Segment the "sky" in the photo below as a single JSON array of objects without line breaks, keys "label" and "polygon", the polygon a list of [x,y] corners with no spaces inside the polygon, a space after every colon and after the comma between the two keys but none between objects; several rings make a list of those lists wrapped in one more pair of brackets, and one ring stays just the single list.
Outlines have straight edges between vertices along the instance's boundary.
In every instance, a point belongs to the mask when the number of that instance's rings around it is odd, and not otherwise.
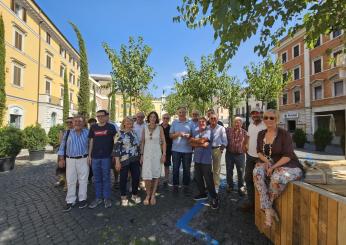
[{"label": "sky", "polygon": [[[56,1],[36,0],[37,3],[74,46],[78,51],[78,45],[76,36],[68,22],[71,21],[78,26],[86,43],[90,73],[107,74],[111,73],[111,65],[102,47],[102,42],[106,42],[113,48],[119,51],[121,44],[128,44],[129,36],[137,37],[142,36],[145,44],[149,45],[153,50],[147,63],[154,68],[155,76],[150,87],[150,92],[156,97],[160,97],[164,89],[168,95],[173,85],[175,78],[179,78],[185,72],[184,57],[188,56],[198,65],[202,55],[208,55],[213,53],[218,44],[213,38],[213,29],[209,26],[194,30],[188,29],[184,23],[174,23],[172,18],[178,15],[176,8],[181,4],[181,0],[152,0],[148,1],[138,0],[128,0],[124,1],[118,0],[62,0]],[[259,40],[259,36],[255,36],[248,41],[242,44],[237,53],[230,62],[231,66],[229,74],[238,77],[242,82],[246,77],[243,67],[253,62],[259,62],[260,58],[253,51],[253,47]],[[158,89],[153,88],[154,83]]]}]

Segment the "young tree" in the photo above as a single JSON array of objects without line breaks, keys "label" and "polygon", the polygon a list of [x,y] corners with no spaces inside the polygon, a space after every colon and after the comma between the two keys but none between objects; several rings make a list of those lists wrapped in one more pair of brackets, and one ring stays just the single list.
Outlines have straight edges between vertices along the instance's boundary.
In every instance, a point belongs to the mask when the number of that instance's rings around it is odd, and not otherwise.
[{"label": "young tree", "polygon": [[209,108],[213,105],[213,99],[216,95],[218,91],[221,80],[218,74],[218,70],[217,65],[213,60],[212,56],[201,56],[201,62],[200,67],[201,68],[197,69],[193,61],[186,57],[184,58],[187,74],[181,78],[181,81],[175,80],[175,88],[180,97],[184,99],[190,97],[197,107],[196,109],[200,110],[203,113]]},{"label": "young tree", "polygon": [[71,22],[70,23],[76,33],[79,45],[80,61],[80,87],[78,97],[78,112],[82,115],[86,117],[89,117],[90,109],[90,91],[89,76],[88,65],[86,49],[84,40],[77,26]]},{"label": "young tree", "polygon": [[6,106],[6,101],[5,82],[5,59],[6,55],[5,44],[5,36],[4,24],[2,15],[0,15],[0,125],[1,127],[4,119]]},{"label": "young tree", "polygon": [[91,103],[91,117],[95,118],[96,114],[97,101],[96,100],[96,88],[94,84],[93,86],[93,99]]},{"label": "young tree", "polygon": [[223,74],[222,79],[221,86],[219,87],[223,88],[219,90],[218,99],[218,103],[223,107],[228,109],[229,113],[229,125],[231,125],[234,116],[233,113],[234,110],[242,100],[244,97],[244,93],[242,92],[242,88],[240,82],[236,78],[228,76],[227,74]]},{"label": "young tree", "polygon": [[270,48],[276,45],[281,37],[287,33],[292,34],[297,30],[303,28],[307,31],[305,39],[309,46],[312,47],[321,34],[326,34],[335,28],[342,29],[346,29],[346,0],[328,0],[324,1],[306,0],[285,1],[281,0],[263,1],[245,1],[231,0],[225,1],[187,0],[182,0],[182,5],[177,9],[180,15],[172,19],[175,21],[184,21],[189,28],[196,28],[208,25],[212,26],[214,30],[214,39],[220,42],[218,47],[215,52],[216,60],[219,65],[219,69],[222,70],[227,61],[234,56],[241,43],[246,41],[256,34],[260,34],[260,40],[253,50],[260,55],[266,56]]},{"label": "young tree", "polygon": [[257,100],[262,102],[262,110],[265,103],[267,104],[272,101],[277,99],[279,97],[288,81],[283,79],[282,70],[282,65],[279,60],[274,63],[269,57],[263,62],[257,65],[253,64],[249,67],[244,67],[247,75],[247,81],[249,85],[249,91]]},{"label": "young tree", "polygon": [[70,109],[69,94],[68,82],[67,75],[67,71],[65,68],[64,75],[64,87],[63,92],[64,90],[63,97],[63,119],[64,125],[69,115],[69,107]]},{"label": "young tree", "polygon": [[[116,110],[115,106],[116,100],[116,93],[114,92],[110,94],[110,117],[111,121],[115,122],[116,114]],[[112,88],[111,86],[111,91],[115,91],[115,87],[114,83],[111,84]]]},{"label": "young tree", "polygon": [[142,93],[136,101],[137,102],[136,105],[138,110],[144,112],[146,115],[155,109],[153,102],[154,98],[150,93]]},{"label": "young tree", "polygon": [[148,85],[155,75],[152,67],[147,64],[149,56],[151,52],[151,48],[143,43],[143,38],[139,37],[136,42],[133,37],[129,37],[129,45],[121,45],[120,51],[118,54],[116,50],[111,49],[107,43],[102,43],[106,53],[107,54],[112,65],[112,77],[113,83],[116,83],[116,90],[112,92],[119,91],[122,93],[124,103],[123,112],[125,117],[127,114],[126,105],[125,101],[129,101],[129,113],[132,114],[132,99],[138,97],[140,93],[148,88]]}]

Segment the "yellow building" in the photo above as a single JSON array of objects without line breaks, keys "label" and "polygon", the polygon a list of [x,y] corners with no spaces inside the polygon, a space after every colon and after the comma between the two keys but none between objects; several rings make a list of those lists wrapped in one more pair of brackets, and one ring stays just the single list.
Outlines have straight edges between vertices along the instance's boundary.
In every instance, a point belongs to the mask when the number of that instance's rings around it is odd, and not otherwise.
[{"label": "yellow building", "polygon": [[79,88],[79,65],[80,59],[79,54],[67,39],[35,2],[34,0],[0,0],[0,13],[3,17],[5,28],[6,56],[6,82],[7,110],[4,124],[10,124],[15,126],[21,128],[34,124],[38,122],[47,130],[52,126],[58,123],[62,123],[63,78],[65,72],[67,72],[69,83],[70,111],[71,114],[75,113],[77,108],[77,96]]}]

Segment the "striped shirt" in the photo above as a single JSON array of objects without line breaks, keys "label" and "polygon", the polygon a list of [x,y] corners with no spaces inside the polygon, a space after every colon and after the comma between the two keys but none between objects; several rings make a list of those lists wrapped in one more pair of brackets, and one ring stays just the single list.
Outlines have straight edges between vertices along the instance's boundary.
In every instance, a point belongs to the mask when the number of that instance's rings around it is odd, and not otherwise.
[{"label": "striped shirt", "polygon": [[[86,155],[88,154],[88,138],[89,130],[87,129],[82,129],[78,135],[75,130],[76,129],[71,129],[67,140],[66,155],[66,156],[71,157],[76,157]],[[58,155],[60,156],[64,156],[64,149],[66,141],[66,138],[67,130],[64,134],[63,139],[59,148]]]}]

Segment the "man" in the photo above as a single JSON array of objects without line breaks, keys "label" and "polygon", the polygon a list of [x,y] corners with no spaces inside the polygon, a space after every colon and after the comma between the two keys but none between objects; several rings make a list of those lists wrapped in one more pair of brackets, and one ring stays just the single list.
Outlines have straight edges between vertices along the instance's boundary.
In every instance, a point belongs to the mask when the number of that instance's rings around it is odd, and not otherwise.
[{"label": "man", "polygon": [[218,118],[217,114],[213,113],[211,113],[209,118],[210,122],[210,126],[212,137],[212,151],[213,173],[213,177],[215,184],[216,191],[218,192],[220,184],[221,161],[221,158],[224,150],[228,143],[225,128],[217,123],[218,122]]},{"label": "man", "polygon": [[171,165],[172,147],[172,140],[169,135],[169,132],[171,127],[169,123],[170,119],[170,115],[167,113],[162,115],[162,121],[161,125],[163,129],[165,135],[166,147],[166,160],[164,164],[165,176],[164,183],[163,181],[164,186],[166,186],[168,185],[169,175],[169,168]]},{"label": "man", "polygon": [[[59,163],[59,157],[58,159],[58,165],[56,171],[56,175],[60,176],[59,177],[59,181],[55,183],[55,185],[56,187],[64,185],[63,191],[64,189],[65,193],[67,191],[66,174],[66,167],[60,168]],[[65,122],[66,126],[66,130],[60,132],[59,139],[60,145],[61,145],[65,132],[70,131],[72,128],[73,130],[73,117],[68,117]],[[66,161],[66,156],[64,156],[64,157]],[[68,133],[69,135],[69,132]]]},{"label": "man", "polygon": [[226,150],[226,154],[225,158],[226,164],[226,170],[227,182],[228,186],[227,188],[227,192],[231,192],[233,189],[233,170],[235,165],[237,170],[238,184],[238,194],[243,197],[243,188],[244,184],[243,177],[245,161],[245,153],[244,148],[246,140],[247,133],[242,127],[243,121],[241,117],[236,117],[233,123],[233,127],[229,127],[226,131],[228,143]]},{"label": "man", "polygon": [[196,183],[199,191],[199,194],[194,197],[194,200],[201,200],[209,198],[206,193],[206,186],[211,199],[211,205],[210,205],[212,209],[217,209],[219,203],[214,183],[212,171],[212,150],[210,141],[211,139],[211,132],[209,128],[207,128],[207,119],[202,116],[199,120],[199,127],[193,131],[193,138],[190,138],[189,142],[194,149],[195,176]]},{"label": "man", "polygon": [[188,187],[190,183],[190,172],[192,157],[192,148],[188,141],[191,135],[192,131],[192,127],[191,123],[187,120],[186,115],[186,108],[181,106],[178,110],[178,120],[173,121],[172,125],[170,129],[170,137],[173,141],[172,148],[173,172],[173,185],[174,191],[177,191],[179,186],[179,174],[181,163],[183,166],[183,183],[184,187]]},{"label": "man", "polygon": [[[89,130],[84,127],[84,120],[82,116],[75,116],[73,119],[73,129],[70,129],[69,134],[65,133],[61,144],[58,152],[59,160],[59,167],[66,167],[66,176],[67,186],[66,205],[63,211],[66,212],[70,211],[76,203],[76,191],[77,181],[78,179],[79,187],[78,195],[79,207],[81,209],[87,207],[87,190],[89,170],[88,161],[88,138]],[[66,161],[64,160],[66,155]]]},{"label": "man", "polygon": [[103,202],[105,208],[110,208],[112,204],[110,200],[111,188],[110,178],[111,158],[116,130],[114,126],[107,122],[109,113],[105,110],[99,110],[96,114],[97,119],[98,123],[93,125],[90,129],[89,136],[90,140],[89,145],[89,164],[91,164],[94,176],[95,191],[96,199],[88,207],[92,209],[95,208]]},{"label": "man", "polygon": [[145,114],[142,112],[138,112],[136,115],[136,120],[133,126],[133,129],[137,136],[140,141],[140,144],[142,141],[142,133],[145,126],[144,117],[145,119]]},{"label": "man", "polygon": [[192,111],[192,115],[191,122],[193,127],[193,131],[198,128],[199,123],[198,125],[200,115],[199,111],[195,110]]},{"label": "man", "polygon": [[[215,114],[215,113],[214,109],[209,109],[207,112],[208,121],[207,122],[208,127],[210,124],[210,118],[211,114]],[[219,126],[224,126],[223,121],[222,123],[219,119],[217,122],[217,124],[221,125]]]},{"label": "man", "polygon": [[246,159],[245,174],[244,178],[245,180],[248,196],[248,203],[245,203],[242,207],[242,211],[254,211],[254,202],[255,196],[254,191],[253,174],[253,170],[258,159],[257,150],[257,139],[258,133],[266,128],[265,124],[261,121],[261,110],[258,108],[253,108],[250,113],[252,118],[252,122],[249,126],[245,144],[246,148],[243,150],[247,151]]}]

